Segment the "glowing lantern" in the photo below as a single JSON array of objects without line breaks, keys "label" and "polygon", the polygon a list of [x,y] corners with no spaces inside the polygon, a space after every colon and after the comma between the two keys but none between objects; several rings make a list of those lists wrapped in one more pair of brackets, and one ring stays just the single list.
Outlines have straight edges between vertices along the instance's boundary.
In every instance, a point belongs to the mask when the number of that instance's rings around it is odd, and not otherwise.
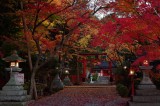
[{"label": "glowing lantern", "polygon": [[144,60],[143,63],[143,65],[148,66],[149,64],[148,60]]},{"label": "glowing lantern", "polygon": [[10,67],[17,67],[18,69],[19,65],[19,62],[23,62],[27,61],[18,56],[17,51],[14,50],[11,56],[9,56],[5,58],[3,58],[4,61],[9,62],[10,62]]},{"label": "glowing lantern", "polygon": [[135,71],[132,69],[130,69],[129,75],[132,76],[134,75]]}]

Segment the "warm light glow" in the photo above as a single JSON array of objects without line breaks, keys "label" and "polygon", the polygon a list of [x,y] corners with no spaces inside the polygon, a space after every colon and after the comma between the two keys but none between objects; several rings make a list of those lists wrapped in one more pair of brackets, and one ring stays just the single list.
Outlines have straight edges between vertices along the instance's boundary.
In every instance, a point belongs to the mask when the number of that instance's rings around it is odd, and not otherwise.
[{"label": "warm light glow", "polygon": [[13,67],[19,67],[19,63],[17,62],[11,62],[10,66]]},{"label": "warm light glow", "polygon": [[134,70],[131,69],[129,75],[134,75]]},{"label": "warm light glow", "polygon": [[102,62],[97,62],[97,65],[100,65],[101,63]]},{"label": "warm light glow", "polygon": [[57,70],[60,68],[56,67],[56,71]]},{"label": "warm light glow", "polygon": [[10,66],[14,67],[15,65],[16,67],[16,63],[15,62],[11,62]]},{"label": "warm light glow", "polygon": [[66,72],[64,73],[69,74],[69,71],[67,70],[64,71]]},{"label": "warm light glow", "polygon": [[127,66],[122,67],[125,69],[127,69]]},{"label": "warm light glow", "polygon": [[17,61],[16,63],[16,67],[19,67],[19,63]]},{"label": "warm light glow", "polygon": [[149,65],[148,60],[144,60],[143,63],[144,65],[148,65],[148,63]]},{"label": "warm light glow", "polygon": [[103,76],[103,70],[100,71],[100,76]]}]

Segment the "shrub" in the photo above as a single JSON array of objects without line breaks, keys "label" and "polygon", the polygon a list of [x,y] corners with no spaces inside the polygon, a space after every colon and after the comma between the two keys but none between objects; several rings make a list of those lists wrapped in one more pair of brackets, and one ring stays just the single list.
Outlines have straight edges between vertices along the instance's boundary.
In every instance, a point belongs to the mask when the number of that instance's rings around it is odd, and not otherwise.
[{"label": "shrub", "polygon": [[118,84],[119,84],[119,83],[124,85],[128,87],[130,86],[130,77],[128,75],[129,70],[124,70],[123,67],[118,67],[115,71],[115,83]]},{"label": "shrub", "polygon": [[157,78],[153,77],[152,80],[156,86],[158,90],[159,88],[160,90],[160,78]]},{"label": "shrub", "polygon": [[136,89],[140,83],[142,79],[141,78],[138,78],[134,79],[134,85]]},{"label": "shrub", "polygon": [[98,77],[98,73],[94,73],[96,74],[93,74],[92,79],[94,81],[96,81]]},{"label": "shrub", "polygon": [[157,89],[160,89],[160,73],[156,73],[150,72],[150,75],[152,80],[155,85],[156,85]]},{"label": "shrub", "polygon": [[122,84],[117,84],[116,89],[118,91],[119,95],[123,97],[127,97],[129,93],[129,91],[127,87]]}]

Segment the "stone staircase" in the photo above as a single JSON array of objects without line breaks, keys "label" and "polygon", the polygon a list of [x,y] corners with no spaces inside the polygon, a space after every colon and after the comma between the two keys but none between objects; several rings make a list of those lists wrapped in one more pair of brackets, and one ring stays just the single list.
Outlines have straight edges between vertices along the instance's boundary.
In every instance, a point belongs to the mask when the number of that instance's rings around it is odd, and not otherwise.
[{"label": "stone staircase", "polygon": [[109,77],[107,76],[99,76],[96,82],[94,83],[99,84],[109,84]]},{"label": "stone staircase", "polygon": [[131,101],[129,101],[129,106],[160,106],[160,91],[156,89],[145,89],[141,90],[136,90],[136,92],[135,97],[134,95],[131,99]]},{"label": "stone staircase", "polygon": [[2,86],[2,90],[0,90],[0,106],[27,106],[27,103],[30,99],[31,101],[31,96],[29,95],[27,95],[27,91],[25,90],[24,89],[23,84],[16,79],[17,77],[15,76],[19,73],[16,72],[12,72],[11,75],[10,79],[6,84],[3,88]]}]

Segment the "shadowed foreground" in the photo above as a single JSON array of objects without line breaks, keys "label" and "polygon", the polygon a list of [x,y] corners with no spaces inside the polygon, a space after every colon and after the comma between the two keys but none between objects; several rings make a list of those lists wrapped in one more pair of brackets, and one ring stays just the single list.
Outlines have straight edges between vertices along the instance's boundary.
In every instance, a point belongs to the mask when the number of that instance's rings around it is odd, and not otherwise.
[{"label": "shadowed foreground", "polygon": [[126,98],[122,98],[119,96],[118,95],[115,89],[115,86],[105,86],[101,87],[95,86],[96,87],[82,86],[75,86],[73,87],[65,87],[64,90],[62,90],[59,92],[47,97],[45,97],[36,101],[30,103],[29,106],[126,106],[128,99]]}]

